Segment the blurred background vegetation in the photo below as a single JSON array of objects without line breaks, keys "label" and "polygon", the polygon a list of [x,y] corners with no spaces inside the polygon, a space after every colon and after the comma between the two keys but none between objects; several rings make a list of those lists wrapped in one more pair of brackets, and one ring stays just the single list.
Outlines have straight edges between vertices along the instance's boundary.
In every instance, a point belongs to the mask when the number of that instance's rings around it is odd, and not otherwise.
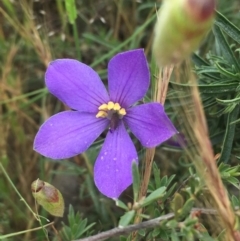
[{"label": "blurred background vegetation", "polygon": [[[74,208],[70,213],[76,224],[82,223],[86,217],[89,224],[95,223],[91,231],[87,231],[80,237],[112,228],[118,225],[119,218],[125,213],[111,200],[102,196],[94,186],[92,175],[92,167],[101,145],[104,135],[85,153],[69,160],[53,161],[42,157],[32,149],[33,140],[41,123],[53,114],[67,108],[55,98],[48,93],[44,84],[44,74],[47,66],[50,61],[57,58],[72,58],[77,59],[93,67],[106,83],[107,77],[107,64],[110,58],[115,54],[122,51],[137,48],[144,48],[149,61],[153,80],[156,72],[151,54],[154,24],[156,20],[156,8],[160,7],[162,1],[144,0],[76,0],[76,16],[73,8],[67,12],[64,0],[1,0],[0,5],[0,76],[0,160],[14,184],[30,206],[35,210],[34,200],[30,189],[31,183],[38,178],[54,185],[61,191],[64,197],[66,209],[64,219],[55,219],[39,208],[40,214],[54,221],[56,230],[49,228],[49,240],[69,240],[78,238],[73,236],[69,239],[67,234],[60,236],[56,234],[63,228],[62,221],[69,226],[67,216],[70,203]],[[192,61],[198,80],[209,127],[211,140],[216,154],[221,152],[222,145],[227,137],[233,144],[232,148],[227,148],[225,162],[232,166],[237,165],[240,157],[240,137],[233,133],[239,133],[239,110],[232,117],[233,110],[239,104],[239,85],[240,73],[229,62],[216,40],[216,36],[211,31],[194,56]],[[35,218],[21,201],[0,170],[0,235],[29,229],[40,226]],[[157,149],[154,160],[156,164],[156,170],[161,169],[161,177],[175,175],[174,183],[178,182],[174,189],[182,188],[182,183],[187,182],[191,176],[190,169],[194,174],[194,168],[185,155],[181,148],[173,146],[172,143],[167,143]],[[218,0],[217,10],[238,27],[240,22],[240,0]],[[176,92],[184,97],[183,87],[176,89],[173,79],[170,85],[169,95],[166,104],[166,110],[180,131],[182,123],[172,106],[177,105]],[[36,232],[31,232],[5,240],[47,240],[44,232],[40,230]],[[226,35],[226,39],[233,50],[239,64],[239,56],[240,44],[232,38]],[[235,195],[239,196],[238,180],[229,174],[231,178],[224,176],[225,180],[238,188],[232,189]],[[120,198],[126,203],[132,201],[132,191],[130,187]],[[226,136],[226,129],[229,123],[229,119],[236,124],[232,134]],[[170,240],[161,229],[155,236],[155,240]],[[144,154],[145,150],[135,141],[140,157]],[[180,72],[186,68],[184,64],[178,68]],[[151,90],[145,101],[151,100]],[[148,213],[158,215],[151,208]],[[171,210],[166,204],[164,212]],[[153,238],[144,239],[144,233],[142,240],[154,240]],[[149,186],[154,190],[154,182]],[[221,66],[216,68],[216,61]],[[78,211],[79,215],[73,214]],[[220,86],[215,86],[217,82]]]}]

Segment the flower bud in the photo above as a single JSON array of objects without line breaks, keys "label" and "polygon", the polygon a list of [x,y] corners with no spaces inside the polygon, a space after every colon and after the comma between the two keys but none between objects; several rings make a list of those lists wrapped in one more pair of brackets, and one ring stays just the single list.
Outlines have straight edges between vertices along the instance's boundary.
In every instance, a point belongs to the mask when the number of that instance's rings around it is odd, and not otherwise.
[{"label": "flower bud", "polygon": [[216,0],[164,0],[161,8],[158,14],[157,22],[155,28],[155,35],[153,45],[153,53],[156,59],[157,63],[161,66],[180,63],[183,60],[188,56],[199,46],[200,42],[206,34],[210,29],[213,22],[214,14],[214,9],[216,4]]},{"label": "flower bud", "polygon": [[48,212],[52,215],[62,217],[64,212],[64,200],[60,191],[50,184],[41,180],[38,179],[31,184],[31,189],[33,197],[34,197],[39,205],[40,205]]}]

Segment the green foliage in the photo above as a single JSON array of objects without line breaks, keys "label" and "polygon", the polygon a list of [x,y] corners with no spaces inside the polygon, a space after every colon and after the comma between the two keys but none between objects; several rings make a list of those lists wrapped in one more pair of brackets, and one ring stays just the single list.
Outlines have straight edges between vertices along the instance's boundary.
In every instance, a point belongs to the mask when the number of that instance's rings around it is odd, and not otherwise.
[{"label": "green foliage", "polygon": [[[220,162],[229,163],[234,142],[236,130],[239,119],[239,113],[240,95],[239,88],[240,68],[240,64],[237,57],[236,47],[234,42],[239,41],[240,29],[233,24],[225,17],[221,14],[217,12],[217,17],[213,28],[213,32],[215,40],[214,46],[207,55],[207,61],[195,53],[192,59],[195,65],[195,71],[198,77],[198,83],[200,92],[202,96],[204,106],[207,113],[211,138],[213,144],[221,144],[221,149]],[[181,84],[173,82],[172,83],[177,89],[182,88],[189,88],[189,84]],[[228,36],[223,35],[223,31],[228,35]],[[221,123],[217,118],[221,117]]]},{"label": "green foliage", "polygon": [[163,197],[164,195],[165,197],[166,191],[165,193],[166,189],[166,188],[167,187],[163,186],[159,188],[154,191],[142,201],[138,204],[142,207],[148,206],[150,204],[154,201],[159,199]]},{"label": "green foliage", "polygon": [[85,237],[91,233],[90,229],[96,224],[94,223],[92,223],[88,225],[88,222],[86,218],[84,219],[82,219],[80,214],[78,213],[80,212],[75,213],[73,208],[70,204],[69,208],[68,219],[68,225],[62,223],[63,227],[60,232],[60,237],[65,241],[69,241]]},{"label": "green foliage", "polygon": [[230,21],[222,14],[220,12],[216,11],[216,17],[215,24],[220,28],[228,35],[234,40],[240,43],[240,29],[236,26]]},{"label": "green foliage", "polygon": [[133,210],[126,212],[120,219],[119,223],[119,227],[121,227],[121,228],[126,226],[130,224],[130,223],[133,219],[135,215],[135,210]]},{"label": "green foliage", "polygon": [[232,166],[222,163],[219,166],[219,171],[224,182],[230,184],[234,186],[238,189],[240,189],[239,183],[239,179],[236,177],[240,176],[240,165],[236,166],[230,167]]},{"label": "green foliage", "polygon": [[[155,226],[137,231],[137,240],[160,240],[183,241],[187,240],[210,241],[225,241],[225,230],[218,222],[217,218],[211,214],[196,214],[193,208],[199,207],[215,210],[215,207],[203,181],[195,170],[181,146],[177,148],[165,144],[156,149],[147,196],[140,201],[138,196],[144,170],[143,159],[145,151],[135,140],[140,162],[139,166],[133,165],[133,185],[117,200],[111,200],[102,196],[95,187],[93,180],[93,165],[105,136],[105,132],[86,153],[70,160],[54,162],[38,156],[32,149],[32,142],[39,126],[47,117],[66,108],[50,95],[44,86],[44,75],[47,63],[55,58],[76,58],[95,68],[103,80],[107,80],[107,62],[115,54],[121,51],[143,47],[150,61],[151,43],[156,13],[156,1],[151,0],[141,1],[76,1],[72,0],[60,1],[15,1],[3,0],[0,9],[2,23],[0,31],[0,56],[1,70],[0,93],[0,160],[22,196],[21,201],[12,188],[9,181],[4,178],[0,179],[0,211],[2,215],[0,219],[0,237],[20,231],[24,232],[7,241],[30,240],[48,240],[41,229],[37,232],[26,231],[36,227],[35,216],[27,209],[23,200],[28,202],[30,207],[36,210],[30,188],[32,181],[39,177],[48,182],[56,181],[57,185],[67,203],[71,203],[75,207],[69,206],[67,222],[63,223],[61,218],[55,226],[60,236],[54,235],[51,228],[45,228],[50,240],[72,240],[82,238],[117,227],[126,227],[135,223],[137,218],[142,218],[140,222],[147,222],[171,213],[171,218],[159,221]],[[239,136],[240,72],[239,52],[240,37],[238,0],[220,0],[213,29],[193,55],[192,60],[205,112],[212,145],[215,153],[221,155],[217,163],[220,175],[228,191],[232,206],[239,217],[240,198],[238,194],[239,186],[239,178],[240,140]],[[178,107],[185,105],[186,110],[191,110],[191,102],[188,97],[191,86],[183,73],[186,69],[184,64],[176,68],[176,72],[184,81],[180,83],[176,81],[174,74],[171,79],[165,108],[181,133],[184,120],[179,117]],[[146,100],[151,101],[157,85],[157,74],[155,62],[151,61],[152,84]],[[132,240],[132,233],[121,235],[121,241]],[[187,138],[187,146],[194,149],[196,143]],[[238,227],[238,218],[235,226]],[[109,238],[110,241],[118,238]],[[102,22],[103,17],[107,23]],[[140,208],[142,213],[138,215]],[[81,210],[81,214],[75,210]]]}]

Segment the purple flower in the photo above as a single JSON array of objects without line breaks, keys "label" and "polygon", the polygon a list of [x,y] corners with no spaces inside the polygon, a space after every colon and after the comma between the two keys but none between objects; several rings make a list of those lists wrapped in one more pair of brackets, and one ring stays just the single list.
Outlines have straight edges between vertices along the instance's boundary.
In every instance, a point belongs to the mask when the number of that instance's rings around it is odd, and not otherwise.
[{"label": "purple flower", "polygon": [[105,141],[95,163],[94,170],[94,181],[99,190],[105,195],[111,198],[117,198],[132,182],[131,166],[133,161],[139,162],[136,150],[133,143],[130,138],[125,126],[129,127],[131,131],[139,140],[143,146],[150,148],[158,145],[173,136],[177,131],[165,113],[162,105],[158,103],[149,103],[136,106],[132,105],[142,99],[148,90],[150,79],[150,75],[143,49],[138,49],[118,54],[109,61],[108,68],[108,86],[109,94],[100,79],[97,73],[90,67],[76,60],[70,59],[59,59],[51,62],[46,72],[45,79],[48,90],[65,104],[75,111],[64,111],[50,117],[40,128],[35,138],[34,145],[34,150],[47,157],[54,159],[62,159],[72,157],[87,150],[90,146],[106,128],[109,128]]}]

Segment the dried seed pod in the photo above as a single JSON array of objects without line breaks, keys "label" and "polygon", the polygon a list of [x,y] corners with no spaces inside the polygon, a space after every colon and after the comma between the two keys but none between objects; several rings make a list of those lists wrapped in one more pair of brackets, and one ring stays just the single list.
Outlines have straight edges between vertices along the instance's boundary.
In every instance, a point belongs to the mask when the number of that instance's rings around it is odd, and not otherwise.
[{"label": "dried seed pod", "polygon": [[199,46],[200,42],[206,34],[210,29],[213,22],[214,16],[214,11],[216,3],[216,0],[164,0],[161,8],[158,14],[157,22],[155,28],[155,36],[153,44],[153,53],[159,65],[162,66],[179,63],[183,60],[188,56]]},{"label": "dried seed pod", "polygon": [[31,189],[33,197],[34,197],[39,205],[40,205],[53,216],[57,216],[62,217],[64,212],[64,200],[60,191],[50,184],[41,180],[38,179],[31,184]]}]

